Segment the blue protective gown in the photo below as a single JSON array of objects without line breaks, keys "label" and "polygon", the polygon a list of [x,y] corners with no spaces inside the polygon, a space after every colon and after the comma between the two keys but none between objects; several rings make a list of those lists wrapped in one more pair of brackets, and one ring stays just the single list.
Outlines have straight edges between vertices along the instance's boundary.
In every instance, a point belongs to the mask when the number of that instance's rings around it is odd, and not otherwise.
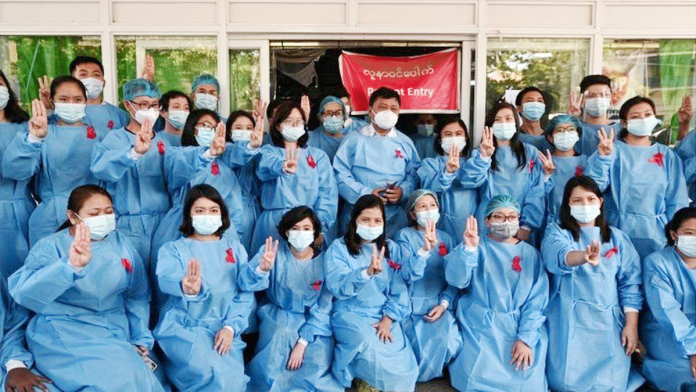
[{"label": "blue protective gown", "polygon": [[[448,283],[460,289],[469,289],[459,298],[456,315],[462,332],[463,343],[461,352],[449,366],[452,386],[461,391],[547,391],[545,371],[548,340],[544,314],[548,300],[549,282],[537,250],[522,240],[515,245],[497,242],[487,237],[481,237],[479,247],[475,250],[467,250],[462,243],[445,258],[445,275]],[[534,362],[529,369],[516,371],[514,365],[510,364],[512,347],[518,339],[532,348]],[[514,268],[519,264],[519,272]]]},{"label": "blue protective gown", "polygon": [[109,132],[102,142],[97,145],[92,156],[91,170],[95,177],[104,182],[106,188],[113,197],[114,207],[118,216],[117,229],[130,238],[149,270],[151,243],[154,233],[161,218],[169,209],[171,205],[165,182],[163,163],[165,154],[170,147],[158,133],[152,140],[151,147],[143,156],[136,160],[129,157],[129,151],[133,148],[135,135],[124,128],[120,128]]},{"label": "blue protective gown", "polygon": [[91,173],[89,165],[91,155],[96,146],[108,132],[89,126],[59,126],[55,124],[48,124],[48,133],[44,140],[35,143],[28,140],[28,132],[18,133],[12,141],[3,155],[2,172],[5,177],[19,181],[34,179],[37,197],[41,201],[29,219],[29,240],[32,245],[42,238],[54,233],[66,219],[67,201],[73,189],[81,185],[90,184],[98,184],[98,179]]},{"label": "blue protective gown", "polygon": [[428,158],[423,161],[417,172],[422,188],[430,190],[437,194],[440,207],[441,217],[439,224],[440,229],[449,234],[457,243],[461,241],[466,227],[467,218],[475,213],[478,203],[478,188],[484,183],[487,177],[491,161],[479,158],[461,158],[459,172],[450,174],[446,172],[447,156],[440,156],[436,158]]},{"label": "blue protective gown", "polygon": [[433,134],[426,137],[419,134],[415,134],[410,136],[413,142],[417,152],[421,160],[428,158],[434,158],[438,156],[438,154],[434,146],[434,141],[437,135]]},{"label": "blue protective gown", "polygon": [[628,235],[642,259],[665,246],[664,228],[667,222],[672,219],[675,212],[689,204],[681,160],[669,147],[657,143],[647,147],[631,146],[622,141],[616,141],[613,153],[609,156],[600,156],[596,159],[589,159],[587,175],[594,179],[605,194],[605,210],[609,224],[618,228]]},{"label": "blue protective gown", "polygon": [[333,137],[325,133],[323,125],[320,126],[309,133],[308,146],[318,148],[325,152],[326,154],[332,162],[341,143],[345,138],[348,135],[355,131],[358,131],[368,124],[364,121],[356,118],[350,118],[352,120],[348,126],[343,129],[341,137]]},{"label": "blue protective gown", "polygon": [[[398,271],[401,265],[399,247],[391,241],[386,242],[391,254],[383,259],[383,272],[367,279],[362,275],[371,262],[372,244],[363,245],[360,254],[356,256],[350,254],[345,244],[345,240],[341,238],[334,241],[324,256],[326,287],[335,298],[331,318],[331,323],[336,343],[332,368],[332,373],[346,388],[350,387],[353,378],[360,378],[379,390],[402,391],[413,391],[418,377],[418,366],[412,349],[402,330],[401,323],[409,315],[410,307],[407,288]],[[391,328],[392,342],[383,343],[379,339],[372,325],[380,322],[384,315],[394,320]]]},{"label": "blue protective gown", "polygon": [[420,159],[410,138],[395,129],[396,137],[382,137],[377,135],[370,137],[363,135],[362,131],[357,131],[346,137],[336,154],[333,164],[335,170],[339,193],[345,202],[340,213],[339,235],[345,232],[350,220],[350,214],[357,199],[364,195],[371,194],[375,188],[383,188],[394,183],[403,189],[402,200],[397,204],[389,204],[385,206],[386,214],[386,233],[389,238],[402,228],[407,226],[408,220],[403,205],[411,194],[418,186],[418,177],[416,172],[420,164]]},{"label": "blue protective gown", "polygon": [[333,171],[329,158],[322,150],[312,147],[301,148],[296,173],[290,174],[284,172],[283,167],[286,152],[285,148],[278,147],[271,145],[266,145],[261,148],[261,155],[256,173],[261,183],[261,205],[263,210],[256,223],[252,240],[252,249],[257,250],[264,244],[267,237],[272,236],[278,239],[277,224],[285,213],[295,207],[306,205],[314,210],[322,224],[322,230],[327,241],[332,240],[335,230],[338,200],[338,193]]},{"label": "blue protective gown", "polygon": [[692,202],[691,205],[696,207],[696,130],[692,129],[688,135],[678,144],[674,150],[677,155],[681,158],[684,166],[684,174],[688,190],[688,195]]},{"label": "blue protective gown", "polygon": [[[0,236],[3,244],[0,248],[0,276],[6,280],[12,273],[22,266],[29,250],[29,237],[28,222],[31,214],[35,207],[35,203],[30,190],[29,179],[19,181],[9,178],[4,170],[0,168]],[[12,123],[0,123],[0,162],[15,136],[27,133],[27,123],[16,124]]]},{"label": "blue protective gown", "polygon": [[582,134],[579,141],[575,146],[576,151],[588,157],[589,157],[597,151],[599,140],[597,133],[603,127],[608,137],[613,129],[616,141],[621,131],[621,124],[618,122],[612,122],[607,125],[600,125],[590,124],[580,121],[582,129]]},{"label": "blue protective gown", "polygon": [[522,142],[533,146],[542,153],[546,154],[547,150],[554,152],[554,147],[549,142],[544,134],[540,135],[533,135],[520,131],[519,134],[519,140]]},{"label": "blue protective gown", "polygon": [[102,104],[92,105],[87,105],[85,122],[93,126],[98,129],[102,129],[106,131],[118,129],[127,126],[130,121],[130,115],[122,109],[118,107],[103,101]]},{"label": "blue protective gown", "polygon": [[149,293],[146,271],[141,258],[127,237],[117,231],[109,234],[103,241],[91,241],[91,262],[80,271],[69,264],[69,252],[73,237],[67,228],[42,239],[32,248],[24,266],[9,278],[10,293],[19,304],[36,313],[27,326],[26,337],[29,348],[34,355],[37,369],[51,379],[56,387],[66,391],[87,390],[114,391],[164,391],[153,372],[148,368],[135,350],[134,345],[152,348],[154,340],[148,328],[149,310]]},{"label": "blue protective gown", "polygon": [[173,147],[181,147],[181,135],[177,135],[164,131],[163,131],[159,133],[159,134],[166,144]]},{"label": "blue protective gown", "polygon": [[[167,295],[167,301],[161,312],[160,320],[154,334],[165,356],[164,367],[170,381],[181,391],[244,391],[249,379],[244,373],[243,350],[245,346],[240,334],[246,329],[254,298],[253,293],[241,290],[238,281],[239,271],[247,262],[247,253],[238,241],[224,237],[214,241],[200,241],[188,238],[183,238],[166,244],[160,249],[156,273],[160,289]],[[197,296],[186,296],[180,286],[192,257],[201,262],[202,284],[201,290]],[[217,332],[225,326],[230,326],[234,331],[234,337],[229,352],[223,356],[214,350],[214,339]]]},{"label": "blue protective gown", "polygon": [[644,260],[643,281],[648,309],[641,320],[641,339],[647,348],[648,354],[644,361],[642,372],[658,389],[671,392],[680,392],[680,386],[684,383],[694,383],[690,368],[689,356],[696,355],[696,277],[696,270],[690,270],[672,245],[649,256]]},{"label": "blue protective gown", "polygon": [[[415,273],[413,280],[407,282],[411,304],[411,315],[402,322],[404,332],[410,342],[418,363],[419,371],[418,382],[426,382],[434,378],[442,377],[444,369],[458,353],[462,344],[461,335],[453,313],[455,301],[458,297],[456,288],[447,284],[445,279],[444,258],[448,252],[456,246],[454,239],[446,232],[438,230],[436,234],[440,243],[436,248],[432,249],[425,259],[419,277]],[[400,248],[401,257],[405,262],[402,266],[402,271],[407,264],[415,265],[421,262],[418,252],[424,245],[424,233],[412,227],[407,227],[398,232],[395,239]],[[446,300],[447,308],[440,319],[434,322],[429,322],[424,319],[433,308],[443,303]]]},{"label": "blue protective gown", "polygon": [[[286,242],[281,240],[274,266],[268,273],[258,273],[257,268],[260,264],[265,247],[261,248],[254,258],[241,270],[240,283],[243,289],[255,291],[265,290],[268,302],[259,308],[257,313],[260,319],[259,338],[255,356],[248,366],[248,372],[251,378],[249,391],[328,391],[344,391],[343,387],[330,372],[334,346],[330,318],[332,303],[332,296],[324,287],[324,254],[317,255],[311,260],[302,261],[295,258]],[[300,337],[308,342],[301,367],[294,371],[287,370],[286,366],[291,352]]]},{"label": "blue protective gown", "polygon": [[559,218],[559,212],[563,197],[565,187],[568,181],[575,176],[584,175],[588,164],[588,160],[586,156],[582,155],[577,155],[569,157],[552,157],[556,170],[544,184],[545,188],[546,202],[546,220],[550,223],[556,223]]},{"label": "blue protective gown", "polygon": [[259,202],[260,189],[261,189],[259,181],[256,175],[256,169],[258,165],[259,154],[257,154],[244,166],[234,169],[235,174],[241,189],[243,210],[240,229],[242,233],[240,240],[247,250],[252,250],[251,243],[256,222],[261,212],[261,208]]},{"label": "blue protective gown", "polygon": [[[631,357],[626,355],[621,343],[621,336],[625,321],[623,307],[630,307],[637,310],[641,310],[643,299],[641,288],[641,264],[640,259],[628,236],[612,227],[610,242],[602,243],[599,227],[580,228],[580,241],[575,241],[569,231],[561,228],[555,223],[550,223],[541,247],[543,261],[549,273],[553,275],[551,295],[546,315],[549,334],[549,350],[547,360],[547,375],[550,388],[555,391],[635,391],[642,383],[642,378],[636,374],[631,375]],[[601,243],[601,261],[598,267],[587,264],[571,267],[566,264],[566,257],[570,251],[584,251],[593,239]]]}]

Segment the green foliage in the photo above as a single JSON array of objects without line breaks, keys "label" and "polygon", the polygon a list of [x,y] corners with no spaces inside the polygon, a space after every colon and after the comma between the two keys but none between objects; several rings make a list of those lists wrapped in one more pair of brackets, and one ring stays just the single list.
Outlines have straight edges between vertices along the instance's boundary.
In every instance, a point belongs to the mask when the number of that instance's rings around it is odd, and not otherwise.
[{"label": "green foliage", "polygon": [[230,50],[230,110],[253,110],[254,100],[259,98],[260,94],[260,55],[259,50]]}]

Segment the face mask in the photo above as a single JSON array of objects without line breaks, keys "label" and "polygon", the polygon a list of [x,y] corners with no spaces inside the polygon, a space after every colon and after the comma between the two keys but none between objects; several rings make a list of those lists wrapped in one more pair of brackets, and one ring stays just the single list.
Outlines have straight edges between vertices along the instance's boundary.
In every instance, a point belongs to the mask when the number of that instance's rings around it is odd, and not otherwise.
[{"label": "face mask", "polygon": [[77,216],[89,227],[90,231],[90,239],[98,241],[104,239],[108,235],[115,230],[116,224],[115,214],[111,214],[101,215],[85,218],[79,217],[79,215],[75,214]]},{"label": "face mask", "polygon": [[233,129],[232,132],[231,136],[233,141],[235,142],[246,141],[250,141],[251,137],[252,131],[248,130],[238,129]]},{"label": "face mask", "polygon": [[589,223],[594,222],[596,218],[600,215],[601,209],[599,204],[595,204],[591,205],[578,205],[570,206],[570,210],[571,216],[581,223]]},{"label": "face mask", "polygon": [[379,226],[373,227],[357,224],[356,234],[366,241],[373,241],[383,234],[383,226]]},{"label": "face mask", "polygon": [[333,116],[328,118],[323,119],[323,123],[322,124],[325,130],[326,130],[330,133],[335,134],[342,132],[343,130],[344,121],[342,117],[337,116]]},{"label": "face mask", "polygon": [[416,220],[418,225],[422,227],[426,227],[426,222],[430,220],[432,223],[436,223],[439,221],[440,215],[439,211],[437,209],[428,210],[424,211],[416,212]]},{"label": "face mask", "polygon": [[434,125],[432,124],[417,124],[417,130],[418,134],[424,137],[427,137],[433,134],[434,130]]},{"label": "face mask", "polygon": [[466,144],[466,138],[463,136],[459,137],[449,137],[441,139],[441,146],[445,154],[449,153],[452,146],[456,146],[456,148],[460,153],[465,148]]},{"label": "face mask", "polygon": [[139,124],[143,124],[146,119],[149,120],[150,124],[154,124],[159,116],[159,110],[152,108],[145,110],[137,110],[135,113],[135,119]]},{"label": "face mask", "polygon": [[391,130],[396,124],[398,120],[398,115],[390,110],[385,110],[378,113],[375,113],[373,123],[383,130]]},{"label": "face mask", "polygon": [[192,215],[192,224],[194,229],[197,234],[206,236],[215,233],[222,225],[222,220],[220,215]]},{"label": "face mask", "polygon": [[195,136],[197,142],[199,146],[205,147],[210,146],[216,134],[215,129],[206,127],[196,127],[197,132]]},{"label": "face mask", "polygon": [[63,121],[71,124],[75,123],[79,121],[86,116],[85,112],[86,104],[60,103],[55,103],[55,114]]},{"label": "face mask", "polygon": [[295,127],[287,126],[283,126],[281,133],[283,137],[286,141],[294,142],[296,141],[305,134],[305,130],[303,126]]},{"label": "face mask", "polygon": [[90,99],[97,99],[101,94],[103,90],[104,82],[98,79],[92,77],[88,77],[90,78],[81,79],[82,84],[85,86],[87,98]]},{"label": "face mask", "polygon": [[500,140],[509,140],[515,135],[516,131],[516,124],[508,122],[504,123],[499,122],[493,124],[493,130],[494,136]]},{"label": "face mask", "polygon": [[585,101],[585,109],[590,116],[597,117],[603,116],[606,113],[610,106],[610,98],[590,98]]},{"label": "face mask", "polygon": [[493,234],[497,237],[501,239],[505,239],[507,238],[514,237],[517,233],[519,229],[519,222],[512,223],[510,222],[505,222],[501,223],[492,223],[490,229]]},{"label": "face mask", "polygon": [[696,257],[696,236],[681,235],[677,237],[676,246],[682,253],[688,257]]},{"label": "face mask", "polygon": [[182,130],[188,117],[189,112],[180,110],[169,110],[169,116],[168,120],[171,125],[178,130]]},{"label": "face mask", "polygon": [[653,116],[642,119],[634,119],[628,120],[627,124],[627,128],[628,132],[636,136],[649,136],[658,124],[660,122]]},{"label": "face mask", "polygon": [[522,116],[531,121],[537,121],[541,118],[545,111],[545,104],[538,102],[527,102],[522,105]]},{"label": "face mask", "polygon": [[314,232],[305,230],[289,230],[288,233],[288,241],[297,251],[302,252],[308,248],[314,241]]},{"label": "face mask", "polygon": [[217,110],[218,98],[212,95],[203,93],[196,93],[195,96],[195,101],[194,101],[196,108],[201,109],[206,109],[210,110],[215,111]]},{"label": "face mask", "polygon": [[0,110],[4,110],[7,105],[9,98],[10,97],[8,88],[5,86],[0,86]]},{"label": "face mask", "polygon": [[562,132],[564,133],[557,134],[553,136],[555,146],[558,150],[563,151],[568,151],[572,149],[579,139],[578,132]]}]

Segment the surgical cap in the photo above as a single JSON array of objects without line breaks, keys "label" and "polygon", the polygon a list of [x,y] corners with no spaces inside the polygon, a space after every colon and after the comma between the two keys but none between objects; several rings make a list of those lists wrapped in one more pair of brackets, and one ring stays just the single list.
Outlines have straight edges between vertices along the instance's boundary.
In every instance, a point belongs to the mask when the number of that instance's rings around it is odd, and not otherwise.
[{"label": "surgical cap", "polygon": [[152,82],[143,78],[139,78],[128,81],[123,87],[123,98],[127,101],[131,101],[137,97],[143,96],[160,99],[161,93],[158,87]]},{"label": "surgical cap", "polygon": [[425,189],[418,189],[411,193],[410,197],[409,197],[405,206],[407,212],[410,212],[415,206],[420,198],[424,196],[428,195],[432,196],[435,200],[439,208],[438,198],[435,193],[429,190]]},{"label": "surgical cap", "polygon": [[344,118],[347,118],[347,114],[345,110],[345,106],[343,102],[338,98],[334,96],[329,95],[324,98],[320,103],[318,113],[320,120],[325,106],[330,103],[336,103],[340,104],[344,114]]},{"label": "surgical cap", "polygon": [[213,76],[209,74],[203,74],[198,76],[193,80],[192,85],[192,92],[195,92],[198,86],[203,85],[211,85],[215,87],[220,92],[220,86],[218,80]]},{"label": "surgical cap", "polygon": [[498,210],[502,208],[510,208],[514,210],[519,214],[520,212],[520,206],[518,202],[512,197],[508,195],[501,194],[492,198],[488,204],[486,210],[486,215],[487,217]]},{"label": "surgical cap", "polygon": [[579,135],[582,130],[579,120],[575,117],[567,114],[560,114],[550,119],[546,127],[545,132],[548,136],[552,135],[554,130],[561,124],[570,124],[574,125],[577,130]]}]

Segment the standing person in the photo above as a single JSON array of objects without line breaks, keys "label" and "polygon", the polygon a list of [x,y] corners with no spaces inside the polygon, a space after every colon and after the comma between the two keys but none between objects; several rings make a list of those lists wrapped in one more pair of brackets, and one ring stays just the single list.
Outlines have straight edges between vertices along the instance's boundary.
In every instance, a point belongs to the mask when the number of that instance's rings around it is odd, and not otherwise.
[{"label": "standing person", "polygon": [[547,358],[547,375],[551,389],[559,391],[592,390],[609,390],[634,391],[644,382],[639,375],[631,372],[631,356],[638,346],[638,313],[642,307],[643,297],[641,289],[641,261],[627,234],[607,224],[603,211],[603,196],[595,182],[589,176],[572,177],[566,184],[559,212],[559,221],[550,223],[541,247],[543,260],[547,270],[553,275],[550,301],[546,314],[549,333],[549,350]]},{"label": "standing person", "polygon": [[281,238],[272,245],[271,237],[241,272],[240,282],[243,289],[265,292],[269,302],[258,309],[260,337],[255,356],[248,367],[251,380],[249,391],[285,391],[292,390],[315,391],[345,391],[330,372],[334,344],[330,319],[332,296],[324,287],[324,255],[322,251],[321,223],[315,213],[308,206],[299,206],[292,209],[282,216],[277,229]]},{"label": "standing person", "polygon": [[[31,214],[35,207],[35,203],[29,185],[29,178],[19,181],[9,178],[0,166],[0,236],[3,240],[3,244],[0,248],[0,275],[4,281],[17,269],[23,264],[29,249],[29,237],[28,222]],[[25,134],[28,126],[29,116],[19,105],[15,94],[12,90],[4,73],[0,69],[0,162],[15,137]]]},{"label": "standing person", "polygon": [[34,179],[38,198],[41,202],[34,211],[29,220],[29,240],[32,245],[42,238],[54,233],[64,220],[64,215],[70,193],[76,186],[87,184],[98,184],[98,179],[90,172],[89,163],[92,154],[98,144],[105,136],[107,130],[97,129],[84,123],[86,102],[86,94],[84,85],[72,76],[61,76],[52,81],[50,91],[51,100],[55,108],[57,122],[49,124],[46,109],[37,99],[32,102],[33,114],[28,126],[28,132],[17,134],[3,155],[2,171],[5,177],[19,181]]},{"label": "standing person", "polygon": [[448,283],[460,289],[468,289],[458,301],[457,317],[462,333],[463,344],[461,352],[449,367],[453,387],[461,391],[544,391],[548,390],[545,371],[548,340],[544,314],[548,300],[549,285],[547,276],[538,253],[534,247],[514,237],[519,227],[521,209],[517,201],[509,195],[497,195],[488,204],[485,223],[489,228],[490,234],[480,239],[477,221],[472,215],[468,220],[464,241],[445,258],[445,276]]},{"label": "standing person", "polygon": [[575,116],[580,116],[581,122],[581,126],[584,132],[579,144],[576,148],[581,154],[590,157],[597,149],[599,142],[597,134],[603,128],[607,134],[613,133],[617,136],[621,129],[621,124],[610,120],[607,113],[611,105],[611,81],[607,76],[601,75],[589,75],[584,77],[580,84],[580,96],[577,100],[573,91],[570,95],[570,100],[568,108],[568,114]]},{"label": "standing person", "polygon": [[247,253],[236,238],[223,235],[230,226],[229,214],[224,199],[211,185],[201,184],[193,187],[188,191],[184,205],[184,213],[180,229],[184,238],[165,244],[159,251],[156,273],[160,289],[168,298],[166,304],[162,310],[159,323],[154,333],[165,355],[164,366],[168,377],[180,391],[244,391],[249,379],[244,373],[243,351],[245,344],[240,337],[247,326],[254,299],[253,293],[241,290],[238,281],[240,272],[247,263]]},{"label": "standing person", "polygon": [[141,257],[148,265],[153,235],[161,218],[170,208],[170,198],[165,184],[163,167],[164,157],[169,147],[160,134],[153,134],[152,127],[159,115],[160,90],[150,81],[143,79],[133,79],[123,86],[124,105],[131,115],[131,120],[126,127],[111,131],[96,147],[92,156],[91,170],[95,177],[105,183],[107,190],[114,195],[116,208],[119,212],[118,229],[133,242]]},{"label": "standing person", "polygon": [[155,340],[148,328],[149,310],[149,293],[146,270],[141,258],[127,237],[114,229],[116,225],[111,195],[104,189],[94,184],[76,187],[70,195],[67,205],[67,220],[59,231],[39,241],[32,249],[23,267],[9,278],[9,290],[15,301],[35,313],[27,327],[26,339],[38,370],[49,378],[59,390],[142,391],[165,391],[148,365],[153,362],[149,355]]},{"label": "standing person", "polygon": [[340,233],[345,233],[353,206],[359,197],[369,194],[379,197],[386,205],[388,236],[407,226],[407,218],[402,205],[417,187],[418,179],[416,172],[421,163],[413,143],[410,139],[395,128],[401,104],[401,100],[398,92],[382,86],[370,95],[370,114],[371,124],[352,134],[344,140],[337,152],[333,162],[340,195],[346,202],[342,208],[340,219]]},{"label": "standing person", "polygon": [[696,312],[693,299],[696,295],[696,209],[691,207],[678,210],[665,228],[667,247],[650,255],[645,259],[643,279],[648,311],[644,313],[641,323],[641,337],[647,349],[648,354],[643,363],[642,373],[657,389],[672,392],[685,391],[684,385],[693,386],[696,382]]},{"label": "standing person", "polygon": [[588,176],[595,180],[602,191],[606,191],[607,204],[606,209],[608,222],[628,235],[642,259],[665,246],[666,240],[662,234],[665,226],[677,210],[688,205],[688,199],[681,160],[669,147],[651,141],[649,136],[657,123],[654,102],[648,98],[637,96],[626,101],[621,107],[620,114],[622,129],[618,142],[613,143],[613,133],[608,135],[603,130],[599,131],[600,144],[597,153],[599,157],[588,166]]},{"label": "standing person", "polygon": [[379,197],[365,194],[356,200],[349,224],[349,228],[344,237],[334,241],[325,254],[324,263],[326,289],[335,297],[331,318],[331,323],[336,342],[331,373],[348,389],[354,378],[360,379],[358,391],[367,390],[371,387],[383,390],[413,391],[418,377],[418,367],[413,351],[402,330],[401,323],[410,313],[408,290],[399,272],[402,262],[398,246],[388,238],[386,228],[388,224],[383,203]]},{"label": "standing person", "polygon": [[318,148],[325,152],[332,162],[342,140],[354,131],[360,130],[366,123],[359,120],[353,121],[352,118],[348,125],[345,124],[350,118],[345,105],[339,98],[332,96],[327,96],[321,102],[319,106],[318,117],[321,123],[320,126],[309,133],[309,138],[308,145],[312,147]]},{"label": "standing person", "polygon": [[435,146],[435,140],[437,136],[435,132],[438,126],[438,119],[432,114],[418,114],[415,120],[416,129],[416,133],[410,136],[412,139],[417,152],[421,160],[428,158],[436,157],[438,155]]},{"label": "standing person", "polygon": [[192,83],[192,88],[191,97],[197,109],[205,109],[213,111],[217,113],[218,109],[218,104],[220,92],[220,86],[218,80],[213,75],[207,74],[201,74],[194,79]]},{"label": "standing person", "polygon": [[162,95],[160,102],[160,116],[164,121],[164,127],[160,133],[163,139],[170,145],[174,147],[181,146],[181,141],[182,135],[186,121],[193,107],[193,103],[187,95],[180,91],[172,90]]},{"label": "standing person", "polygon": [[542,91],[536,87],[527,87],[519,92],[515,100],[515,105],[521,117],[522,121],[520,128],[520,140],[535,147],[542,153],[547,150],[552,150],[551,145],[547,139],[541,123],[542,117],[548,112],[544,96]]}]

